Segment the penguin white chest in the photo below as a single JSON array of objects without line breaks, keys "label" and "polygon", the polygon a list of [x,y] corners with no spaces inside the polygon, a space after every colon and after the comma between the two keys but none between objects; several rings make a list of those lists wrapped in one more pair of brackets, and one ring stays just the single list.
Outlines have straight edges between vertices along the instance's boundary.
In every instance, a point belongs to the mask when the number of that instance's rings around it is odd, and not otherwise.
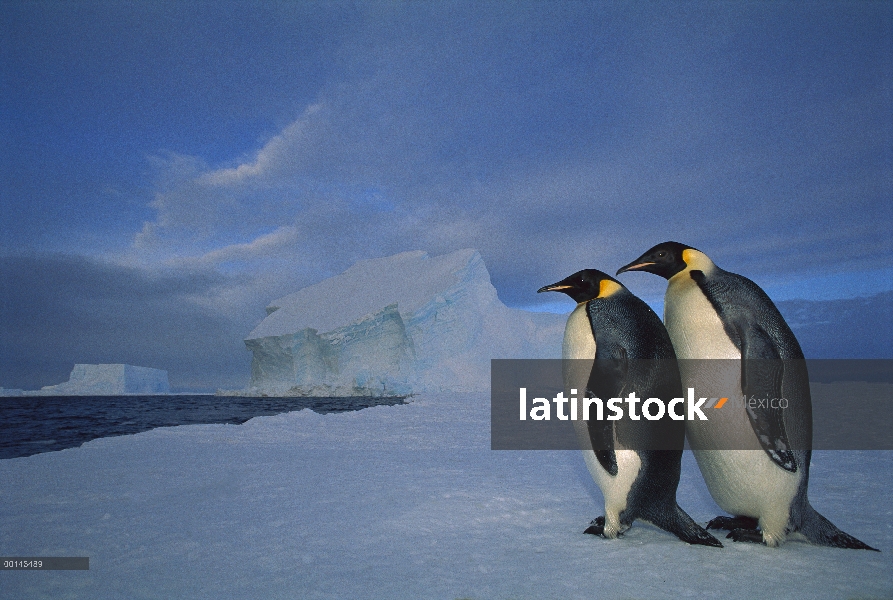
[{"label": "penguin white chest", "polygon": [[587,303],[580,303],[569,316],[564,335],[562,353],[563,359],[595,359],[596,343],[587,312]]},{"label": "penguin white chest", "polygon": [[587,312],[585,303],[578,305],[568,318],[565,330],[562,353],[564,382],[567,394],[574,396],[585,393],[595,357],[596,343]]},{"label": "penguin white chest", "polygon": [[664,321],[678,359],[737,359],[741,357],[740,352],[727,335],[720,319],[711,303],[687,272],[682,272],[671,280],[665,296]]}]

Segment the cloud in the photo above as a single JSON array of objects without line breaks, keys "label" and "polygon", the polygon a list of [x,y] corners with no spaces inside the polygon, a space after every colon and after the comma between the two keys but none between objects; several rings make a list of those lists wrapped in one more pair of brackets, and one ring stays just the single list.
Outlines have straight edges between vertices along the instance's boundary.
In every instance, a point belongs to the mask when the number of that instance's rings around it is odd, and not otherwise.
[{"label": "cloud", "polygon": [[[840,11],[805,15],[794,9],[772,8],[769,30],[766,11],[748,8],[639,13],[602,7],[528,4],[510,13],[489,7],[453,6],[449,14],[432,4],[369,6],[363,23],[336,53],[330,78],[297,118],[250,155],[227,165],[207,165],[201,158],[172,155],[158,159],[157,217],[136,236],[132,258],[150,264],[198,264],[247,274],[268,293],[275,289],[274,278],[299,286],[339,272],[357,260],[412,249],[445,252],[462,247],[480,248],[502,297],[511,304],[529,304],[529,290],[587,265],[612,270],[657,242],[673,238],[704,249],[726,268],[775,282],[789,275],[890,267],[893,242],[885,224],[891,220],[890,79],[875,48],[848,29],[837,29],[814,49],[814,34]],[[642,294],[658,294],[658,283],[644,280],[633,284]]]},{"label": "cloud", "polygon": [[893,291],[867,297],[839,300],[814,302],[799,300],[778,302],[778,307],[796,335],[807,358],[837,359],[868,358],[893,359]]},{"label": "cloud", "polygon": [[153,272],[106,263],[79,256],[32,254],[0,257],[0,336],[0,387],[32,389],[65,381],[74,363],[125,363],[168,370],[173,389],[212,390],[219,386],[241,387],[247,381],[249,356],[241,341],[252,324],[249,318],[239,322],[201,306],[194,298],[208,296],[229,285],[224,276],[207,271],[167,273]]},{"label": "cloud", "polygon": [[247,243],[229,245],[207,253],[203,255],[196,261],[174,259],[168,264],[187,266],[191,264],[220,265],[225,263],[242,262],[269,258],[286,252],[297,243],[300,238],[298,229],[293,226],[283,226],[270,233],[261,236]]},{"label": "cloud", "polygon": [[322,104],[315,104],[308,107],[301,116],[263,146],[252,162],[241,164],[233,168],[223,168],[204,173],[198,179],[198,183],[210,186],[222,186],[242,184],[254,179],[268,178],[289,167],[291,172],[298,170],[302,159],[315,144],[324,116]]}]

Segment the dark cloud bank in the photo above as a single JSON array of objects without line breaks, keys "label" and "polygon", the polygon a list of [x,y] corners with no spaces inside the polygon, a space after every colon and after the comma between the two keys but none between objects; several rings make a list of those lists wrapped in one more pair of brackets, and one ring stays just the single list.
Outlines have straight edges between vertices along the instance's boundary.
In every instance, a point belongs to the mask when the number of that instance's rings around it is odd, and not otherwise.
[{"label": "dark cloud bank", "polygon": [[[250,357],[241,340],[264,314],[262,306],[242,320],[229,319],[202,306],[198,300],[229,282],[224,276],[202,273],[149,274],[140,270],[67,255],[0,256],[0,383],[1,387],[31,389],[65,381],[74,363],[126,363],[168,370],[174,391],[212,391],[218,388],[241,388],[248,382]],[[786,301],[777,303],[800,340],[808,358],[893,358],[893,290],[869,297],[827,301]]]},{"label": "dark cloud bank", "polygon": [[223,277],[204,274],[148,275],[142,271],[67,255],[30,255],[0,257],[0,385],[9,388],[33,389],[66,380],[74,363],[125,363],[167,370],[174,390],[212,390],[218,387],[239,387],[245,384],[249,370],[249,356],[241,340],[245,333],[245,323],[235,323],[200,306],[195,300],[225,282]]},{"label": "dark cloud bank", "polygon": [[790,300],[776,303],[797,336],[807,358],[893,358],[893,290],[867,297],[825,301]]}]

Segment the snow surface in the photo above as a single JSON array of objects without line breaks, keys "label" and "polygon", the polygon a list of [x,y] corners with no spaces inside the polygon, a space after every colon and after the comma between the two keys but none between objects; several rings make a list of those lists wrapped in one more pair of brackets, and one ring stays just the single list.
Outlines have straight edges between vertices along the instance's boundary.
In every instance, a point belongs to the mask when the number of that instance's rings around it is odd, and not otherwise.
[{"label": "snow surface", "polygon": [[[883,552],[843,550],[790,542],[777,549],[728,541],[724,549],[688,545],[654,527],[639,522],[619,540],[607,540],[581,533],[591,519],[601,513],[602,498],[577,451],[490,451],[489,446],[489,398],[486,394],[422,395],[409,404],[322,416],[307,410],[251,420],[242,425],[197,425],[158,429],[136,435],[94,440],[78,448],[0,462],[0,554],[6,556],[90,556],[90,571],[2,572],[2,598],[489,598],[890,598],[893,594],[893,535],[890,498],[893,493],[893,451],[821,451],[814,454],[810,486],[810,502],[835,524]],[[710,498],[691,455],[685,454],[678,502],[701,524],[720,513]]]},{"label": "snow surface", "polygon": [[45,386],[36,391],[26,391],[21,395],[60,396],[91,396],[141,394],[169,394],[170,390],[167,371],[158,369],[121,364],[75,364],[68,381],[57,385]]},{"label": "snow surface", "polygon": [[318,396],[396,396],[422,392],[487,390],[490,382],[489,362],[491,358],[547,358],[559,356],[566,316],[510,309],[500,302],[479,252],[468,249],[437,257],[418,251],[359,262],[341,274],[272,302],[267,316],[244,342],[253,355],[251,382],[247,394]]}]

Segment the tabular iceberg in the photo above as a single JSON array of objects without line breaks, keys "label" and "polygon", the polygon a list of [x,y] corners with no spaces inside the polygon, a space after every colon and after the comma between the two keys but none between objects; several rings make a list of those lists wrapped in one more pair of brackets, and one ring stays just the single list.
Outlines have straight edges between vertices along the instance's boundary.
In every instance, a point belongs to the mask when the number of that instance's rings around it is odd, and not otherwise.
[{"label": "tabular iceberg", "polygon": [[490,383],[490,358],[559,358],[566,316],[510,309],[500,302],[479,252],[468,249],[433,258],[423,251],[406,252],[394,256],[358,262],[343,273],[272,302],[267,308],[268,315],[244,341],[253,355],[250,394],[328,396],[385,396],[438,391],[461,392],[487,390]]},{"label": "tabular iceberg", "polygon": [[170,393],[167,371],[158,369],[121,364],[76,364],[67,382],[51,386],[45,386],[37,391],[28,391],[23,394],[44,396],[117,395],[140,394],[150,395]]}]

